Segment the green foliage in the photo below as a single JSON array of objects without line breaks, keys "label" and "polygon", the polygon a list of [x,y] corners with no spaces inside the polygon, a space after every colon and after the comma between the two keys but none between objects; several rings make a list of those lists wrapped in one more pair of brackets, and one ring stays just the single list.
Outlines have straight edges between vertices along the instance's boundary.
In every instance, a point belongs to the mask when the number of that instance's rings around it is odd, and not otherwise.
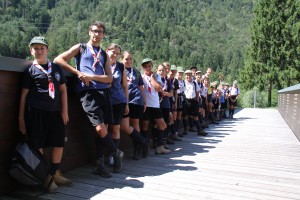
[{"label": "green foliage", "polygon": [[[267,92],[263,91],[259,91],[259,89],[258,88],[254,88],[250,90],[245,92],[246,93],[241,93],[240,98],[238,99],[240,99],[239,103],[241,107],[247,108],[254,107],[254,99],[256,96],[256,103],[255,107],[258,108],[263,108],[268,107],[268,96]],[[277,90],[273,90],[272,93],[272,103],[271,107],[277,107],[278,102],[277,95]]]},{"label": "green foliage", "polygon": [[[216,0],[212,1],[202,0],[184,0],[180,1],[154,0],[149,1],[143,0],[40,0],[12,0],[8,1],[2,0],[0,10],[1,18],[0,33],[7,36],[1,39],[0,54],[13,57],[24,58],[30,56],[26,46],[33,35],[45,35],[49,41],[51,59],[77,43],[88,40],[87,32],[89,24],[96,20],[105,22],[107,29],[106,37],[103,42],[103,47],[112,42],[119,43],[123,49],[129,50],[134,53],[134,62],[137,66],[144,57],[150,57],[158,63],[165,61],[188,68],[196,66],[203,71],[208,67],[223,73],[230,82],[238,77],[239,68],[243,67],[245,49],[251,40],[248,31],[253,12],[254,0]],[[19,43],[18,52],[14,46]],[[4,2],[9,2],[8,6]]]},{"label": "green foliage", "polygon": [[256,86],[263,91],[268,91],[268,106],[274,105],[272,102],[272,89],[274,88],[279,89],[299,83],[300,77],[300,68],[299,64],[300,54],[299,48],[300,44],[299,35],[300,11],[300,1],[288,0],[260,0],[255,10],[255,15],[251,29],[251,44],[247,54],[247,58],[244,67],[239,75],[239,79],[243,82],[244,89],[250,89]]}]

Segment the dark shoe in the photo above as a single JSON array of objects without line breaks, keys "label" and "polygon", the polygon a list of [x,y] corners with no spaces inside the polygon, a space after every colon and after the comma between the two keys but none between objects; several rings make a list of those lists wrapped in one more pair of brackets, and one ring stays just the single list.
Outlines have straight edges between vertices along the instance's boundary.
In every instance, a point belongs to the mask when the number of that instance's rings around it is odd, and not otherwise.
[{"label": "dark shoe", "polygon": [[208,133],[203,130],[199,130],[197,134],[197,135],[202,136],[206,136]]},{"label": "dark shoe", "polygon": [[140,145],[139,144],[134,143],[133,146],[133,160],[139,160],[139,156],[138,153],[139,155]]},{"label": "dark shoe", "polygon": [[174,145],[176,143],[174,141],[169,138],[166,139],[166,144]]},{"label": "dark shoe", "polygon": [[122,151],[118,149],[117,150],[113,157],[114,157],[114,161],[113,170],[116,174],[117,173],[121,172],[122,168],[122,162],[124,155],[123,151]]},{"label": "dark shoe", "polygon": [[213,121],[210,123],[217,125],[219,124],[219,122]]},{"label": "dark shoe", "polygon": [[184,130],[183,135],[188,135],[188,134],[187,130]]},{"label": "dark shoe", "polygon": [[163,144],[163,148],[168,150],[169,148],[169,146],[165,144],[164,146]]},{"label": "dark shoe", "polygon": [[141,144],[142,154],[143,158],[145,158],[149,156],[149,147],[147,143],[148,142],[145,142]]},{"label": "dark shoe", "polygon": [[178,137],[182,138],[184,135],[183,133],[178,133]]},{"label": "dark shoe", "polygon": [[111,172],[106,169],[104,165],[104,159],[98,159],[100,160],[96,161],[96,166],[94,170],[93,169],[93,174],[96,174],[101,176],[105,178],[109,178],[113,176],[112,175]]},{"label": "dark shoe", "polygon": [[171,135],[170,138],[171,140],[176,141],[182,141],[182,139],[181,139],[175,134],[173,135]]},{"label": "dark shoe", "polygon": [[188,131],[191,132],[197,132],[198,130],[194,127],[191,128],[190,127]]}]

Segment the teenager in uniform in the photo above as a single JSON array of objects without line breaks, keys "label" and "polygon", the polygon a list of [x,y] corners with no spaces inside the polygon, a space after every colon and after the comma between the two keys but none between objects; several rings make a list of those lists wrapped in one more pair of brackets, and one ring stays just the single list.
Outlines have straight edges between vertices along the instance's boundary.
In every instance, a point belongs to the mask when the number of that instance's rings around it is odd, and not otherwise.
[{"label": "teenager in uniform", "polygon": [[127,134],[132,138],[134,150],[133,148],[133,159],[138,161],[139,157],[139,151],[142,150],[142,157],[145,158],[149,155],[149,149],[148,144],[145,138],[140,133],[140,128],[139,123],[143,116],[143,114],[146,108],[146,100],[143,87],[144,83],[142,78],[140,72],[132,67],[133,64],[132,55],[129,51],[124,51],[122,54],[122,62],[125,67],[126,78],[123,80],[126,80],[128,87],[128,97],[129,113],[125,114],[121,122],[121,130]]},{"label": "teenager in uniform", "polygon": [[204,131],[202,129],[199,122],[198,115],[198,98],[200,89],[197,83],[192,80],[192,71],[190,70],[186,70],[185,73],[186,78],[185,79],[185,91],[184,91],[186,99],[186,112],[185,116],[190,116],[194,123],[197,129],[198,135],[201,135],[204,136],[208,134]]},{"label": "teenager in uniform", "polygon": [[[177,69],[177,73],[176,78],[178,81],[178,85],[177,96],[178,94],[177,103],[177,117],[176,119],[177,129],[180,125],[181,120],[182,122],[182,114],[185,107],[185,93],[184,95],[185,87],[185,83],[183,79],[184,72],[183,67],[178,67]],[[180,132],[179,135],[181,138],[183,135],[187,135],[187,121],[185,120],[183,124],[184,130],[185,131],[181,134]]]},{"label": "teenager in uniform", "polygon": [[53,193],[57,191],[57,185],[68,185],[72,183],[69,179],[63,177],[60,171],[60,165],[63,153],[65,134],[64,126],[69,122],[67,99],[66,80],[59,66],[53,63],[47,58],[49,50],[47,40],[43,37],[39,36],[32,39],[29,44],[30,52],[34,59],[32,65],[24,72],[20,102],[19,113],[19,129],[23,135],[28,135],[30,143],[43,154],[43,148],[49,147],[53,147],[52,151],[50,172],[43,185],[48,192]]},{"label": "teenager in uniform", "polygon": [[[178,133],[177,114],[177,106],[178,96],[177,91],[179,88],[178,80],[175,77],[177,73],[177,68],[175,65],[171,65],[170,71],[168,77],[173,89],[173,96],[169,98],[171,107],[170,120],[170,129],[172,134],[170,137],[171,140],[178,141],[183,141],[177,136],[180,136]],[[183,136],[181,133],[181,138]]]},{"label": "teenager in uniform", "polygon": [[213,114],[213,108],[214,106],[212,102],[212,88],[210,84],[211,84],[210,80],[210,76],[211,76],[213,72],[211,68],[208,68],[205,75],[204,74],[202,78],[206,78],[205,77],[208,79],[208,83],[207,100],[207,109],[208,111],[207,116],[210,120],[212,124],[218,124],[220,123],[216,122]]},{"label": "teenager in uniform", "polygon": [[152,132],[153,138],[157,138],[157,146],[155,150],[156,155],[157,154],[166,154],[171,152],[171,151],[164,148],[163,142],[163,138],[165,130],[167,127],[160,109],[159,95],[158,92],[162,91],[162,87],[159,83],[157,83],[161,81],[161,77],[157,74],[152,72],[153,64],[151,59],[147,58],[143,60],[141,64],[144,71],[144,74],[142,75],[144,83],[144,89],[147,105],[147,107],[143,117],[142,130],[142,134],[145,135],[147,133],[150,120],[152,120],[156,123],[157,127],[157,128],[152,130]]},{"label": "teenager in uniform", "polygon": [[[110,135],[108,132],[106,125],[112,122],[112,110],[109,87],[113,80],[110,61],[105,51],[101,49],[100,44],[105,35],[105,26],[103,22],[97,21],[89,26],[89,32],[90,40],[85,44],[79,44],[75,45],[65,52],[55,58],[55,62],[78,77],[77,89],[79,94],[83,109],[97,133],[96,144],[97,154],[97,165],[94,171],[94,173],[106,178],[111,177],[111,173],[104,167],[104,148],[108,148],[109,153],[113,154],[114,160],[113,170],[116,172],[120,171],[122,167],[122,161],[124,154],[122,151],[117,148]],[[76,68],[67,63],[68,61],[74,57],[77,64]]]},{"label": "teenager in uniform", "polygon": [[202,114],[204,113],[203,111],[204,109],[203,108],[201,92],[205,89],[202,82],[202,72],[200,71],[198,71],[194,74],[196,74],[196,79],[195,81],[198,85],[200,89],[199,96],[198,95],[199,101],[198,99],[199,103],[198,105],[199,107],[198,117],[201,124],[202,128],[206,128],[206,126],[204,122],[204,117],[206,116]]},{"label": "teenager in uniform", "polygon": [[[208,83],[208,79],[209,78],[206,77],[202,78],[202,84],[203,86],[201,90],[200,89],[200,94],[202,102],[202,114],[204,120],[206,118],[207,108],[208,101],[207,99]],[[206,127],[207,128],[208,128],[207,124]]]},{"label": "teenager in uniform", "polygon": [[225,119],[227,118],[226,113],[227,106],[228,90],[225,89],[225,83],[223,82],[221,82],[219,90],[220,90],[220,101],[221,105],[220,110],[220,116]]},{"label": "teenager in uniform", "polygon": [[235,81],[237,80],[233,81],[233,83],[232,87],[229,88],[229,118],[231,118],[232,119],[234,114],[235,108],[237,105],[237,100],[239,96],[240,92],[238,87],[237,85],[237,81]]},{"label": "teenager in uniform", "polygon": [[218,87],[218,83],[219,82],[215,81],[211,83],[212,91],[213,89],[212,93],[212,97],[213,109],[213,113],[214,117],[218,122],[220,119],[220,112],[219,108],[220,104],[220,93]]}]

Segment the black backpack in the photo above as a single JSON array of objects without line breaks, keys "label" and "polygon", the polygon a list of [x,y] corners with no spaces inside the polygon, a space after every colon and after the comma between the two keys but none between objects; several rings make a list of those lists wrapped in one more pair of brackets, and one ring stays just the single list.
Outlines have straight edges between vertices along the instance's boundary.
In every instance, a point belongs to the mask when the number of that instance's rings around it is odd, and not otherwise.
[{"label": "black backpack", "polygon": [[32,147],[26,142],[20,142],[16,147],[11,158],[11,162],[10,166],[9,173],[14,179],[21,183],[25,185],[33,186],[42,184],[45,179],[47,178],[48,174],[48,170],[49,168],[47,163],[42,154],[37,150]]}]

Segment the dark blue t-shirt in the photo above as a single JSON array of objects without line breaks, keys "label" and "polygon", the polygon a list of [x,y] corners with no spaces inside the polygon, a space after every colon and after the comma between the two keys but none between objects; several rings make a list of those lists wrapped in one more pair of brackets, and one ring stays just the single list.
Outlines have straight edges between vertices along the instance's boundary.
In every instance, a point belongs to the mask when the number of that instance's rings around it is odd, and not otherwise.
[{"label": "dark blue t-shirt", "polygon": [[[163,85],[162,86],[164,91],[169,92],[173,89],[171,83],[169,79],[161,78],[162,80]],[[161,97],[163,98],[161,102],[160,103],[160,108],[171,108],[170,99],[169,97],[165,96]]]},{"label": "dark blue t-shirt", "polygon": [[113,77],[113,81],[110,88],[111,97],[111,101],[112,105],[114,105],[122,103],[127,103],[127,99],[125,95],[122,83],[123,80],[122,75],[123,77],[124,66],[122,63],[118,63],[118,62],[113,66],[111,66],[112,73]]},{"label": "dark blue t-shirt", "polygon": [[143,80],[140,74],[138,76],[138,74],[134,68],[130,67],[131,68],[124,68],[126,69],[127,77],[128,88],[129,96],[129,103],[132,104],[140,105],[144,105],[144,100],[141,92],[139,88],[139,86],[143,86],[144,84]]},{"label": "dark blue t-shirt", "polygon": [[[75,57],[75,61],[81,65],[77,65],[77,69],[82,72],[91,75],[105,75],[105,66],[106,54],[104,50],[103,50],[99,47],[93,47],[93,49],[96,55],[97,55],[99,51],[101,51],[100,62],[101,63],[97,62],[95,66],[95,71],[92,67],[94,63],[94,58],[92,53],[89,47],[85,46],[84,50],[79,55]],[[109,84],[96,81],[94,81],[90,82],[89,86],[84,85],[82,81],[78,79],[77,90],[79,92],[84,90],[93,89],[105,89],[109,87]]]},{"label": "dark blue t-shirt", "polygon": [[[54,99],[49,96],[48,81],[48,76],[34,65],[32,65],[27,69],[26,69],[24,73],[21,87],[29,89],[29,92],[26,99],[26,104],[27,106],[49,111],[58,111],[60,108],[60,98],[59,85],[66,83],[66,79],[61,69],[57,64],[51,63],[52,69],[51,75],[55,90],[55,95]],[[48,64],[44,64],[46,65],[40,65],[47,71],[48,69]]]}]

